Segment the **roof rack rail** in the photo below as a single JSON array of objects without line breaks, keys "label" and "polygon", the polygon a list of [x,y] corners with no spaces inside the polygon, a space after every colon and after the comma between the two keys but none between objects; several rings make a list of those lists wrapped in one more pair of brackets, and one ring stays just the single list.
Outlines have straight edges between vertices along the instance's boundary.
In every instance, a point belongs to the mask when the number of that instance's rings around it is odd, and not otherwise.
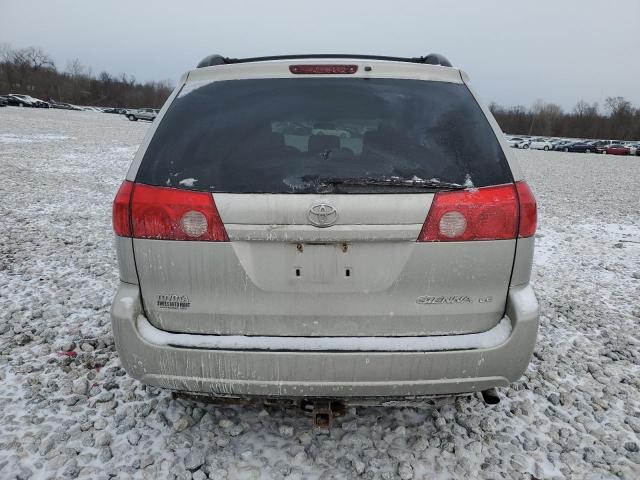
[{"label": "roof rack rail", "polygon": [[209,55],[198,63],[197,68],[229,64],[246,63],[277,60],[316,59],[324,58],[328,59],[332,58],[345,59],[349,58],[369,60],[381,60],[412,63],[419,63],[449,67],[453,67],[448,59],[440,54],[432,53],[428,55],[417,57],[400,57],[369,55],[353,54],[306,54],[270,56],[243,58],[234,58],[224,57],[218,54]]}]

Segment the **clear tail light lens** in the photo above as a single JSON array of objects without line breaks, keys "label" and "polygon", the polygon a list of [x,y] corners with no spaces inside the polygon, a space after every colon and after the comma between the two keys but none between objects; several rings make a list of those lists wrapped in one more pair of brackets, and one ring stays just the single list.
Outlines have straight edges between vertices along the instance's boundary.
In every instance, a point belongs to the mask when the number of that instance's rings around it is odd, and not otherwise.
[{"label": "clear tail light lens", "polygon": [[454,238],[463,234],[467,226],[467,222],[465,216],[461,213],[457,211],[449,211],[440,217],[439,228],[439,233],[448,238]]},{"label": "clear tail light lens", "polygon": [[202,213],[198,211],[190,210],[182,216],[181,221],[180,221],[182,230],[189,236],[195,238],[202,236],[208,229],[208,222],[206,216]]},{"label": "clear tail light lens", "polygon": [[116,235],[148,239],[211,241],[228,241],[228,236],[218,212],[212,194],[205,192],[199,192],[125,182],[116,196],[113,209],[113,222]]}]

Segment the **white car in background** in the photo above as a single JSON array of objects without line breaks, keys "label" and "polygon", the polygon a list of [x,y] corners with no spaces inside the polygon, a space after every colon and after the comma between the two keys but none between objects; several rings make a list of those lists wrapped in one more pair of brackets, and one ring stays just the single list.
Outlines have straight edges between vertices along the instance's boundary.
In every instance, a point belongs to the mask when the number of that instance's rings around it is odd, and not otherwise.
[{"label": "white car in background", "polygon": [[529,139],[520,137],[510,137],[507,141],[510,147],[515,148],[529,149],[529,144],[530,143]]},{"label": "white car in background", "polygon": [[154,121],[156,117],[159,112],[159,109],[145,108],[135,109],[127,110],[126,116],[130,121],[145,120],[150,121]]},{"label": "white car in background", "polygon": [[553,149],[553,145],[551,141],[547,139],[543,138],[535,138],[530,141],[529,148],[533,149],[542,150],[548,151]]}]

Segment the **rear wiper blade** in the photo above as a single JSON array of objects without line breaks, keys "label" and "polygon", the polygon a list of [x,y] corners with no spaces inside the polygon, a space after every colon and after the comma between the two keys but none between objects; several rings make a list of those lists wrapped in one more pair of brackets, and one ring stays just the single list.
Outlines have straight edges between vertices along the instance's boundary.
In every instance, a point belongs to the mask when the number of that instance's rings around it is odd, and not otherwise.
[{"label": "rear wiper blade", "polygon": [[463,185],[451,182],[440,181],[435,179],[425,180],[416,178],[412,179],[405,179],[398,177],[385,177],[381,178],[369,177],[340,178],[338,177],[324,177],[306,176],[301,179],[306,183],[312,183],[320,185],[338,185],[369,186],[395,186],[404,187],[425,188],[441,190],[461,190],[467,188]]}]

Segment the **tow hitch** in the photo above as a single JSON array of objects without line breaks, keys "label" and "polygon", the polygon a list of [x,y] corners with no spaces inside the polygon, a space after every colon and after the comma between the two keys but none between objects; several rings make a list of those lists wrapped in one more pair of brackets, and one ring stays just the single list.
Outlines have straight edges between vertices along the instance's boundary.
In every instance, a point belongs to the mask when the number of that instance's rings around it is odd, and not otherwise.
[{"label": "tow hitch", "polygon": [[334,400],[324,400],[322,399],[310,400],[305,399],[300,404],[301,411],[306,415],[312,418],[314,428],[325,429],[329,429],[334,418],[343,415],[346,409],[345,403]]}]

